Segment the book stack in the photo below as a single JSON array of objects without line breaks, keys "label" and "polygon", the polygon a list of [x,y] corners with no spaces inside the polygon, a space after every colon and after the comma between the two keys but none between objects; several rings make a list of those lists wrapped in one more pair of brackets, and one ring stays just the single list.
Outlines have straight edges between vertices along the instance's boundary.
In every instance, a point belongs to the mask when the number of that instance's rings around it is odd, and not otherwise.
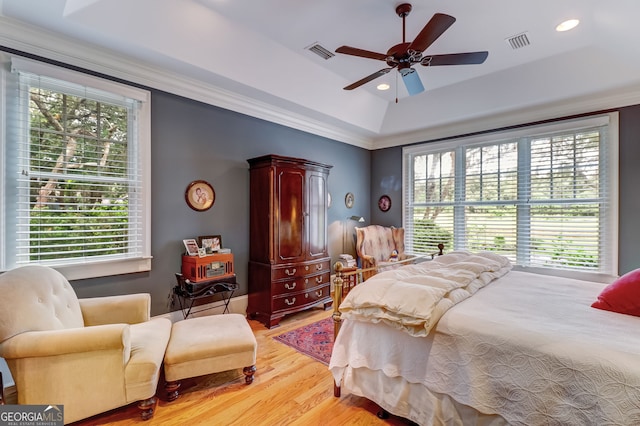
[{"label": "book stack", "polygon": [[352,268],[357,267],[357,265],[356,261],[353,257],[352,255],[346,254],[341,254],[339,257],[338,261],[346,268]]}]

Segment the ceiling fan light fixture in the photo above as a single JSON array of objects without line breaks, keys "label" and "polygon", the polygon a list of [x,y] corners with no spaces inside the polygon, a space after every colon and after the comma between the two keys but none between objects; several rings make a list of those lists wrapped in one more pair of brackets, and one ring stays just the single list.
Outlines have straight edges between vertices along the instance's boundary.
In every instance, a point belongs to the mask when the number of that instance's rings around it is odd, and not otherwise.
[{"label": "ceiling fan light fixture", "polygon": [[424,91],[424,87],[417,72],[412,68],[407,68],[399,70],[408,93],[411,96],[415,95]]},{"label": "ceiling fan light fixture", "polygon": [[390,87],[390,85],[386,83],[382,83],[377,85],[377,89],[381,91],[385,91],[389,89]]},{"label": "ceiling fan light fixture", "polygon": [[556,31],[561,32],[568,31],[576,27],[581,22],[577,19],[571,19],[564,21],[557,25],[556,27]]}]

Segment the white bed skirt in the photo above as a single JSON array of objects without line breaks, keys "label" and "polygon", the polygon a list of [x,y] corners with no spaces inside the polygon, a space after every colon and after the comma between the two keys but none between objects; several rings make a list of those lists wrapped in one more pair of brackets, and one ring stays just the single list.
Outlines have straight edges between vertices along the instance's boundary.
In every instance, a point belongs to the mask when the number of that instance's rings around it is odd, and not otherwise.
[{"label": "white bed skirt", "polygon": [[365,368],[356,368],[346,367],[341,391],[363,397],[376,402],[380,407],[393,414],[410,420],[422,426],[461,426],[465,425],[490,426],[497,426],[508,425],[507,421],[500,416],[481,413],[471,407],[459,403],[447,395],[431,392],[421,384],[410,383],[399,377],[388,377],[381,371],[375,371]]}]

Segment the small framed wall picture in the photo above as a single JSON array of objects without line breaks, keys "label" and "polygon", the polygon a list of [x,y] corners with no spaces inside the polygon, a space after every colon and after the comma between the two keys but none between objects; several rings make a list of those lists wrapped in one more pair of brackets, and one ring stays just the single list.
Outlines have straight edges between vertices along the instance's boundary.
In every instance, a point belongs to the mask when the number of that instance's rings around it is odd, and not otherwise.
[{"label": "small framed wall picture", "polygon": [[391,207],[391,200],[389,196],[387,195],[383,195],[379,198],[378,203],[378,205],[379,209],[383,212],[387,212]]},{"label": "small framed wall picture", "polygon": [[215,201],[215,193],[213,187],[207,182],[203,180],[196,180],[189,184],[185,192],[185,200],[189,207],[197,211],[204,211],[211,208]]},{"label": "small framed wall picture", "polygon": [[198,241],[200,246],[206,250],[206,254],[211,254],[218,251],[222,248],[221,235],[214,235],[212,236],[199,236]]},{"label": "small framed wall picture", "polygon": [[185,239],[184,238],[183,243],[185,247],[187,255],[192,256],[200,255],[199,254],[199,248],[197,243],[195,239]]},{"label": "small framed wall picture", "polygon": [[353,207],[355,199],[355,198],[353,194],[354,193],[348,192],[345,197],[345,206],[350,209],[351,208]]}]

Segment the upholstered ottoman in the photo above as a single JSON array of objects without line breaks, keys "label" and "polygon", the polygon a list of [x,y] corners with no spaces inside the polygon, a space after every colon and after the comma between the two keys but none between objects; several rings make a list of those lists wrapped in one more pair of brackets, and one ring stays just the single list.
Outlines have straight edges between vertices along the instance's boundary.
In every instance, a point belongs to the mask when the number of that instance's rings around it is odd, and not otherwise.
[{"label": "upholstered ottoman", "polygon": [[239,314],[223,314],[187,319],[174,323],[172,327],[171,334],[164,358],[165,386],[168,400],[172,401],[178,398],[178,390],[182,379],[210,374],[239,368],[243,368],[246,384],[252,383],[255,370],[257,343],[252,331],[245,317]]}]

